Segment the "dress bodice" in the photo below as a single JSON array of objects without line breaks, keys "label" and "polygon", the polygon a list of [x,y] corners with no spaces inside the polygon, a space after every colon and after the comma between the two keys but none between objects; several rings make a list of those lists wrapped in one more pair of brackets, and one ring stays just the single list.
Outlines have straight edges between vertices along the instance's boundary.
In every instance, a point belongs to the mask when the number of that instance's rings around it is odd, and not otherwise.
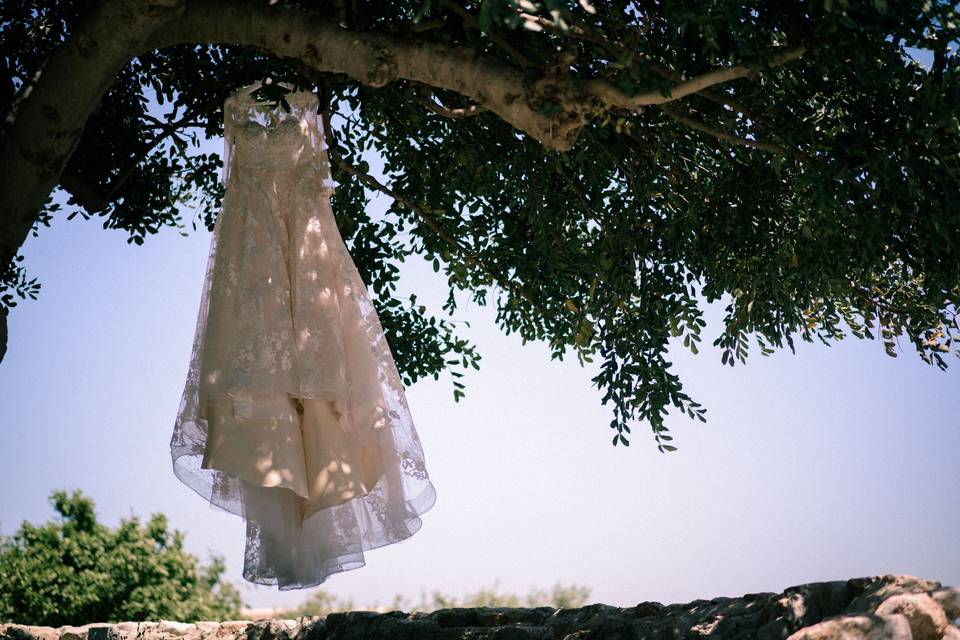
[{"label": "dress bodice", "polygon": [[285,96],[289,111],[270,102],[254,100],[249,88],[244,88],[230,95],[224,103],[224,141],[225,145],[223,183],[228,186],[241,176],[271,174],[301,169],[318,172],[326,187],[332,188],[318,98],[310,91],[294,91]]}]

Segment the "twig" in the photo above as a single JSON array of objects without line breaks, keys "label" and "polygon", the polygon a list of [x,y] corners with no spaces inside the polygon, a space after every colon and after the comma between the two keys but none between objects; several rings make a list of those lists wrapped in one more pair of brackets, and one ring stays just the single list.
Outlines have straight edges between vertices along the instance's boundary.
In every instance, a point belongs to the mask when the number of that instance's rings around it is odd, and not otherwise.
[{"label": "twig", "polygon": [[322,116],[328,155],[340,169],[359,180],[367,186],[391,198],[401,205],[417,214],[427,226],[449,245],[464,256],[468,266],[477,265],[490,277],[493,283],[499,285],[502,289],[512,291],[529,302],[541,314],[547,311],[523,289],[516,286],[514,282],[498,274],[469,247],[450,235],[432,219],[431,215],[421,206],[383,184],[374,177],[341,157],[337,150],[339,146],[334,136],[330,125],[329,110],[323,110]]},{"label": "twig", "polygon": [[202,109],[186,110],[180,120],[161,121],[148,114],[144,114],[145,119],[156,123],[155,128],[159,129],[159,133],[142,145],[139,150],[121,169],[118,175],[102,190],[94,184],[72,171],[64,171],[60,181],[62,186],[68,190],[79,205],[92,214],[105,211],[116,194],[134,172],[140,162],[162,141],[182,127],[203,126],[190,120],[202,113]]},{"label": "twig", "polygon": [[[502,49],[519,64],[524,67],[530,67],[535,66],[533,62],[506,40],[498,31],[491,27],[485,32],[491,41]],[[468,11],[462,7],[453,0],[442,0],[443,5],[455,13],[465,22],[473,28],[480,30],[479,23],[477,19]]]}]

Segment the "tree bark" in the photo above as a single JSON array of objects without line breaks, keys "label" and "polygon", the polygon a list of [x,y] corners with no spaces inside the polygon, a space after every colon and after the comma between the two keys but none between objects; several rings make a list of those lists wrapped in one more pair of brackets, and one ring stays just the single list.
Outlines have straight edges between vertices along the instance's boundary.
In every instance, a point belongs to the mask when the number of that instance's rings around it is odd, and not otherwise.
[{"label": "tree bark", "polygon": [[[492,111],[516,128],[533,136],[548,148],[565,150],[571,147],[579,130],[587,121],[592,100],[585,83],[553,79],[531,79],[521,70],[493,58],[480,56],[468,48],[403,38],[383,33],[349,31],[330,18],[287,7],[271,7],[265,3],[244,1],[211,0],[188,5],[181,19],[157,30],[145,44],[143,51],[190,43],[243,44],[264,48],[278,56],[298,59],[317,71],[344,74],[368,86],[379,87],[398,79],[410,80],[434,87],[451,90],[471,98],[479,105]],[[546,98],[563,105],[566,114],[545,115],[536,110]]]},{"label": "tree bark", "polygon": [[[31,230],[38,213],[54,188],[82,133],[84,125],[120,69],[130,60],[132,52],[140,48],[145,38],[164,22],[175,18],[183,7],[183,0],[114,0],[101,3],[79,26],[75,33],[52,54],[29,88],[23,94],[0,151],[0,265],[9,265]],[[4,355],[7,338],[7,313],[0,313],[0,361]]]},{"label": "tree bark", "polygon": [[[469,49],[373,32],[351,32],[329,18],[286,7],[272,7],[264,3],[212,0],[189,4],[182,18],[157,30],[145,44],[144,51],[182,44],[207,43],[227,43],[253,45],[264,48],[279,56],[298,59],[317,71],[345,74],[368,86],[379,87],[399,78],[458,92],[541,142],[546,148],[565,152],[572,147],[580,130],[594,113],[611,108],[637,111],[646,106],[664,104],[723,83],[755,75],[756,71],[743,65],[722,67],[677,83],[668,94],[655,89],[631,96],[604,80],[578,77],[564,69],[542,72],[539,77],[490,57],[482,57]],[[801,57],[807,50],[801,46],[772,55],[766,66],[778,66]],[[540,109],[548,103],[554,108],[549,116]]]}]

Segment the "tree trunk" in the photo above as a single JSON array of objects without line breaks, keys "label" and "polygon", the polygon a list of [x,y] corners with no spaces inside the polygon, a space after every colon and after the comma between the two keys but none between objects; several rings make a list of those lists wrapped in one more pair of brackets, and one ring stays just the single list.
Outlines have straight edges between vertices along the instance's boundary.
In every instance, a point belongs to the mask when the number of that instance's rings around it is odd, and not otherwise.
[{"label": "tree trunk", "polygon": [[[183,0],[115,0],[103,3],[89,15],[67,41],[52,54],[31,84],[21,93],[0,152],[0,265],[9,265],[24,242],[79,140],[89,115],[96,107],[116,75],[142,43],[157,27],[174,18],[183,10]],[[0,313],[0,361],[5,353],[7,340],[7,312]]]}]

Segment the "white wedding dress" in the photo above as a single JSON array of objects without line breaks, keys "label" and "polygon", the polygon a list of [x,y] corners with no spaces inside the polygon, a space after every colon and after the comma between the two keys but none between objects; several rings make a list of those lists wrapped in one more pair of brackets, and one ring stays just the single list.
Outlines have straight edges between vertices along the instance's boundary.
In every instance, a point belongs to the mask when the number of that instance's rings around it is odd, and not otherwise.
[{"label": "white wedding dress", "polygon": [[237,514],[247,520],[243,576],[248,581],[291,589],[319,585],[332,574],[365,566],[364,551],[406,539],[421,527],[420,516],[434,505],[436,498],[395,363],[366,288],[341,237],[329,203],[333,190],[316,96],[306,90],[286,94],[290,112],[253,99],[260,82],[232,94],[225,102],[224,200],[214,228],[187,380],[170,444],[175,475],[215,506]]}]

